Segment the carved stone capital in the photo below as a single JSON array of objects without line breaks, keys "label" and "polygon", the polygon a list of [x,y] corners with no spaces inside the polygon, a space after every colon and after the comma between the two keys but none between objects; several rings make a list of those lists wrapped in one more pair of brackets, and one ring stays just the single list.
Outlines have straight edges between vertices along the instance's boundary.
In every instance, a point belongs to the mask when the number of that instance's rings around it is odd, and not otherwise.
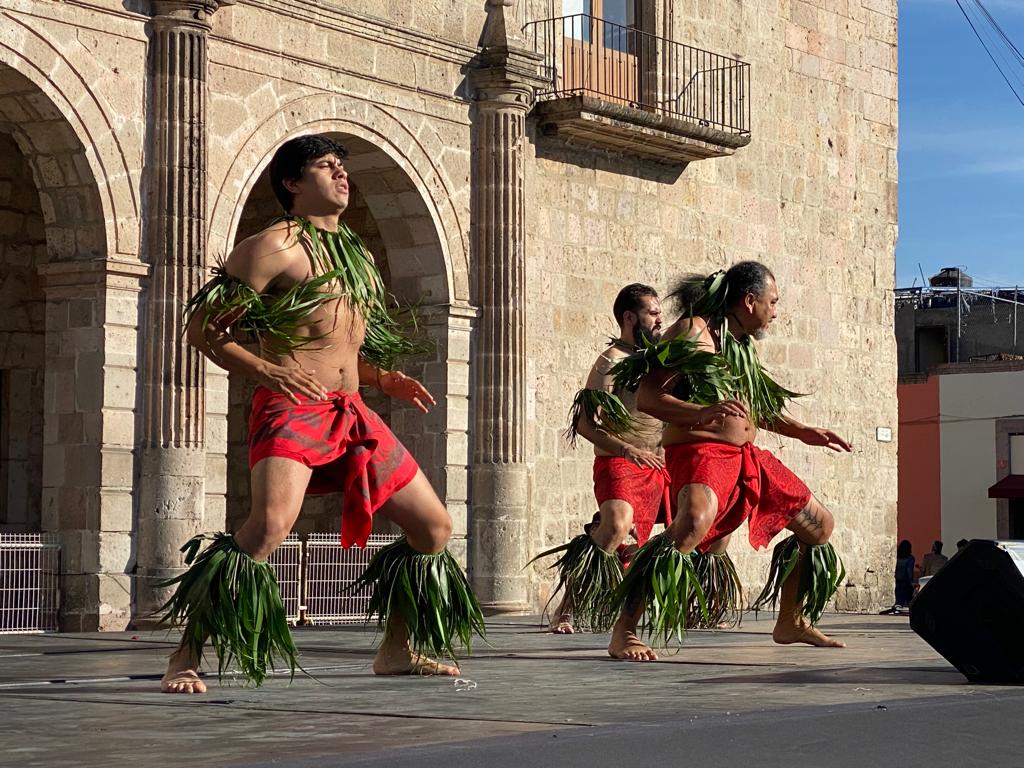
[{"label": "carved stone capital", "polygon": [[197,28],[204,31],[209,31],[212,25],[212,15],[222,7],[234,5],[238,0],[151,0],[150,14],[155,25],[159,27],[188,27]]},{"label": "carved stone capital", "polygon": [[494,109],[519,109],[525,114],[533,107],[535,89],[542,81],[532,75],[530,71],[519,72],[511,70],[504,65],[482,67],[471,71],[469,78],[472,87],[473,99],[478,107],[487,108],[489,104]]},{"label": "carved stone capital", "polygon": [[125,291],[138,294],[141,290],[141,284],[149,272],[149,265],[136,261],[107,258],[82,261],[52,262],[42,265],[38,269],[47,298],[51,300],[82,298],[84,294],[101,295],[107,291]]}]

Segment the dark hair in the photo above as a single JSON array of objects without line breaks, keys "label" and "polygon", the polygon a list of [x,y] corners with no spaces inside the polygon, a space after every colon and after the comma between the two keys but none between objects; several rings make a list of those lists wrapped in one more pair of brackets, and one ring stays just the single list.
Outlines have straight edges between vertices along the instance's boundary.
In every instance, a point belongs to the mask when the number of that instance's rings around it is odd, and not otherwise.
[{"label": "dark hair", "polygon": [[644,305],[642,299],[646,297],[658,297],[656,290],[650,286],[638,283],[633,283],[622,288],[615,299],[613,306],[613,314],[620,327],[624,321],[625,312],[630,311],[635,313],[642,309]]},{"label": "dark hair", "polygon": [[[760,298],[766,291],[769,278],[774,279],[773,273],[764,265],[756,261],[743,261],[732,266],[725,272],[724,281],[716,279],[723,273],[718,272],[711,275],[689,274],[683,276],[669,296],[675,301],[678,313],[685,315],[701,315],[705,313],[716,316],[720,316],[743,299],[748,293],[752,293]],[[711,289],[712,284],[718,284],[713,297]]]},{"label": "dark hair", "polygon": [[932,551],[937,554],[941,554],[943,547],[943,541],[937,540],[933,542]]},{"label": "dark hair", "polygon": [[761,299],[767,289],[769,279],[774,279],[773,273],[762,263],[755,261],[743,261],[732,266],[726,273],[727,295],[727,306],[731,308],[741,301],[746,295],[751,293]]},{"label": "dark hair", "polygon": [[957,547],[958,551],[962,549],[967,546],[969,542],[965,537],[957,541]]},{"label": "dark hair", "polygon": [[286,141],[275,153],[270,164],[270,180],[275,195],[286,212],[290,212],[293,205],[293,195],[285,186],[284,181],[298,181],[310,163],[326,155],[333,154],[344,160],[348,153],[344,146],[324,134],[314,134],[297,137]]},{"label": "dark hair", "polygon": [[897,557],[902,558],[907,557],[912,555],[912,546],[910,540],[903,540],[899,542],[897,549]]}]

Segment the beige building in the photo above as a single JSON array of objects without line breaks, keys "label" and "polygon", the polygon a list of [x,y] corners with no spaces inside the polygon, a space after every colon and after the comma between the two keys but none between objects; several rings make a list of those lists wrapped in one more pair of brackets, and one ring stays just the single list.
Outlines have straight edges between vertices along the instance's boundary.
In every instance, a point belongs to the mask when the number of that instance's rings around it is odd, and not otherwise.
[{"label": "beige building", "polygon": [[1024,539],[1024,391],[1024,361],[1005,361],[950,363],[935,366],[926,373],[901,376],[898,387],[899,415],[902,436],[899,472],[898,516],[898,538],[910,540],[918,557],[929,550],[934,540],[943,540],[947,557],[955,552],[955,543],[962,539]]},{"label": "beige building", "polygon": [[[419,303],[437,353],[408,367],[432,388],[439,405],[427,418],[397,407],[388,416],[447,503],[478,595],[493,610],[537,609],[551,585],[549,572],[522,567],[533,553],[569,537],[593,511],[589,451],[570,451],[560,437],[570,400],[612,325],[610,303],[620,285],[640,279],[664,289],[678,274],[756,257],[773,267],[782,289],[781,317],[762,354],[783,382],[814,395],[797,405],[796,417],[833,426],[855,440],[857,453],[840,457],[769,438],[839,519],[834,541],[846,560],[850,582],[837,599],[840,609],[874,608],[888,600],[896,517],[896,443],[875,441],[876,426],[896,426],[896,375],[892,299],[896,221],[896,1],[892,0],[487,0],[80,1],[0,0],[0,530],[57,532],[62,548],[64,628],[115,630],[147,615],[163,594],[152,583],[181,566],[177,548],[192,532],[230,527],[246,510],[245,386],[205,363],[181,343],[181,304],[234,242],[274,214],[264,172],[275,147],[304,131],[332,132],[348,145],[355,196],[349,219],[372,245],[396,296]],[[311,503],[300,532],[337,530],[337,501]],[[749,586],[759,586],[767,559],[734,545]]]}]

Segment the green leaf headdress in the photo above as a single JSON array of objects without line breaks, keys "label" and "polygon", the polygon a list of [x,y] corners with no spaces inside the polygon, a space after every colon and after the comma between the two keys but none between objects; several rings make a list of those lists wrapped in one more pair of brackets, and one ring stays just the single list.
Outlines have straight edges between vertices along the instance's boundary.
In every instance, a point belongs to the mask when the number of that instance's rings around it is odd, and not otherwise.
[{"label": "green leaf headdress", "polygon": [[702,317],[714,324],[724,319],[728,305],[728,294],[727,271],[719,270],[706,276],[698,275],[685,276],[670,296],[678,302],[681,313],[691,318]]}]

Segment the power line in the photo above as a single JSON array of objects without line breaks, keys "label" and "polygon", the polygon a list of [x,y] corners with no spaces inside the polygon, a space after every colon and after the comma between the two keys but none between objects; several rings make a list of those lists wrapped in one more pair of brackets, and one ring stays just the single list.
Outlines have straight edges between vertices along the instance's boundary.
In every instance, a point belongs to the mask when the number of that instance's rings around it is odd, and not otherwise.
[{"label": "power line", "polygon": [[999,35],[1004,41],[1012,52],[1016,55],[1017,59],[1024,63],[1024,57],[998,23],[985,7],[980,0],[974,0],[989,22]]},{"label": "power line", "polygon": [[[1014,85],[996,57],[993,48],[982,34],[972,18],[960,0],[955,0],[957,5],[989,57],[1020,104],[1024,107],[1024,98]],[[990,27],[994,27],[1000,37],[1004,42],[1004,47],[1012,48],[1012,55],[1020,64],[1024,65],[1024,58],[1002,29],[983,5],[980,0],[973,0],[990,22]],[[1020,80],[1020,75],[1015,74],[1016,79]],[[1001,57],[1006,55],[1000,52]]]},{"label": "power line", "polygon": [[[1012,53],[1007,57],[1007,43],[1001,38],[1007,38],[1000,26],[997,33],[993,27],[994,21],[981,4],[979,0],[969,0],[970,4],[962,9],[969,17],[972,28],[982,41],[983,46],[1019,100],[1021,93],[1017,88],[1024,85],[1024,80],[1017,71],[1021,64]],[[1016,85],[1009,82],[1011,77],[1016,81]],[[983,13],[979,13],[979,5]]]}]

